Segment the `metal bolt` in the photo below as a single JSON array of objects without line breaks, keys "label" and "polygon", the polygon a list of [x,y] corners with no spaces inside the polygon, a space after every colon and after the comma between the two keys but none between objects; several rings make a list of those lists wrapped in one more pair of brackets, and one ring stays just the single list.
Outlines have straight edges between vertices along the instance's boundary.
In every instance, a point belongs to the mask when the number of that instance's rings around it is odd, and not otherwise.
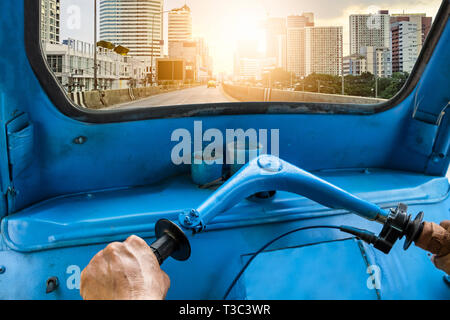
[{"label": "metal bolt", "polygon": [[192,225],[192,222],[189,216],[185,216],[184,221],[185,224],[188,225]]},{"label": "metal bolt", "polygon": [[281,170],[282,166],[281,167],[281,163],[279,160],[272,157],[267,156],[263,156],[259,158],[258,163],[259,167],[269,172],[277,172]]},{"label": "metal bolt", "polygon": [[6,269],[5,266],[0,266],[0,274],[1,274],[5,273]]},{"label": "metal bolt", "polygon": [[192,209],[190,213],[191,216],[196,218],[199,217],[199,213],[194,209]]}]

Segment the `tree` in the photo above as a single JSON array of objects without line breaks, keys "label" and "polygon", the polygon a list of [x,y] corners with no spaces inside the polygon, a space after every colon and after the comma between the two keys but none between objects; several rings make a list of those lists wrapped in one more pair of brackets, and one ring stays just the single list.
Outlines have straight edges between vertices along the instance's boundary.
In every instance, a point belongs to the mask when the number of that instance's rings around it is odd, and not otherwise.
[{"label": "tree", "polygon": [[402,88],[406,82],[409,76],[410,75],[406,72],[397,72],[393,74],[391,78],[389,78],[389,84],[382,90],[380,90],[380,97],[385,99],[389,99],[396,95]]},{"label": "tree", "polygon": [[371,97],[375,94],[373,92],[375,85],[375,77],[370,73],[366,72],[359,76],[349,75],[345,77],[345,91],[346,95],[358,96],[367,97]]},{"label": "tree", "polygon": [[270,81],[273,87],[275,83],[279,83],[279,87],[283,87],[290,86],[291,80],[294,82],[296,78],[295,74],[287,71],[281,68],[276,68],[268,72],[266,72],[262,74],[262,81],[265,85],[269,86]]},{"label": "tree", "polygon": [[274,82],[287,83],[291,81],[291,77],[293,79],[295,79],[295,75],[290,72],[288,72],[281,68],[277,68],[271,71],[272,82],[273,81]]}]

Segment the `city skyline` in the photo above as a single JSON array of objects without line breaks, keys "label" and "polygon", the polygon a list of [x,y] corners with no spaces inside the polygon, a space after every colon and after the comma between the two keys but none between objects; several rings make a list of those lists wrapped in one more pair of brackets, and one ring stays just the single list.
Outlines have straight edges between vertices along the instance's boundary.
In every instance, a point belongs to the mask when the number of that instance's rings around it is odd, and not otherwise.
[{"label": "city skyline", "polygon": [[[371,1],[363,1],[345,0],[338,3],[323,0],[309,1],[303,1],[283,0],[283,4],[267,1],[245,0],[247,1],[230,0],[226,2],[206,0],[196,0],[187,2],[192,11],[193,29],[193,37],[203,36],[209,44],[214,62],[214,68],[216,72],[233,72],[233,58],[236,47],[235,43],[241,39],[257,39],[259,43],[259,50],[265,49],[265,36],[263,22],[268,17],[286,17],[293,14],[301,14],[305,12],[314,12],[316,26],[343,26],[344,55],[349,54],[349,15],[354,14],[374,13],[381,9],[385,9],[393,13],[404,13],[420,12],[434,18],[441,2],[437,0],[427,2],[419,0],[408,2],[402,1],[378,2],[375,7]],[[92,15],[93,9],[92,0],[61,0],[61,7],[62,22],[61,39],[70,37],[85,41],[92,42],[93,36],[91,31],[93,27]],[[81,11],[81,22],[80,29],[69,30],[65,21],[68,16],[67,9],[75,4]],[[168,10],[181,7],[185,4],[186,0],[166,0],[164,4],[164,10]],[[167,14],[164,18],[164,39],[167,39]],[[167,45],[164,52],[167,53]]]}]

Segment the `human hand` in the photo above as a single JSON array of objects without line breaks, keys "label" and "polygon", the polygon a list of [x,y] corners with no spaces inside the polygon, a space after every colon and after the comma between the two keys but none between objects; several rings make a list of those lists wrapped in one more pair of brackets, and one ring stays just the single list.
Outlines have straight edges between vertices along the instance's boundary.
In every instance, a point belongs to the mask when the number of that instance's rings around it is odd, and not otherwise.
[{"label": "human hand", "polygon": [[156,257],[151,249],[144,240],[136,236],[131,236],[123,243],[115,242],[110,244],[103,250],[96,254],[85,269],[81,272],[80,293],[84,300],[160,300],[164,299],[170,286],[170,280],[168,276],[160,267]]},{"label": "human hand", "polygon": [[424,222],[424,227],[422,233],[416,243],[417,246],[429,252],[433,253],[431,260],[436,267],[450,275],[450,220],[447,220],[440,223],[440,225],[433,223]]}]

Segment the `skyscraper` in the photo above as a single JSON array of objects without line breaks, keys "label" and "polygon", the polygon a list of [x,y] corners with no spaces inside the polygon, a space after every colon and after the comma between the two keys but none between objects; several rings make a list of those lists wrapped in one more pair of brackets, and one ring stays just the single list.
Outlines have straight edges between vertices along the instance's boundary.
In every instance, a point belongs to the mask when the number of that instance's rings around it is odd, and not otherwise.
[{"label": "skyscraper", "polygon": [[343,27],[306,27],[304,28],[292,28],[288,29],[288,71],[294,73],[298,76],[307,76],[313,73],[336,75],[342,75],[343,35]]},{"label": "skyscraper", "polygon": [[304,13],[301,15],[292,15],[287,17],[287,70],[294,73],[298,76],[307,76],[313,73],[340,75],[342,71],[343,35],[343,27],[314,27],[314,13]]},{"label": "skyscraper", "polygon": [[287,17],[287,28],[299,28],[310,27],[314,26],[314,14],[310,12],[308,13],[304,13],[301,15],[291,15]]},{"label": "skyscraper", "polygon": [[171,10],[168,15],[168,34],[169,56],[174,56],[173,49],[178,46],[175,42],[183,42],[192,40],[192,19],[191,10],[186,4],[183,7],[176,9]]},{"label": "skyscraper", "polygon": [[305,28],[314,26],[314,13],[304,13],[301,15],[291,15],[287,17],[286,26],[287,30],[286,33],[287,55],[286,62],[287,70],[294,73],[298,76],[304,76],[306,73],[306,62],[305,57],[306,51],[305,32]]},{"label": "skyscraper", "polygon": [[287,37],[286,18],[268,18],[266,22],[266,57],[276,58],[276,66],[279,68],[287,69]]},{"label": "skyscraper", "polygon": [[349,19],[350,21],[350,55],[359,54],[361,47],[390,48],[390,20],[389,11],[383,10],[376,14],[366,14],[350,15]]},{"label": "skyscraper", "polygon": [[309,75],[313,73],[321,74],[338,75],[342,74],[343,42],[343,27],[307,27],[305,30],[305,76]]},{"label": "skyscraper", "polygon": [[411,72],[414,65],[422,49],[425,40],[430,30],[432,22],[432,17],[426,17],[426,14],[419,14],[395,14],[391,16],[391,38],[392,64],[393,72]]},{"label": "skyscraper", "polygon": [[56,44],[60,42],[60,0],[41,0],[41,41]]},{"label": "skyscraper", "polygon": [[192,40],[192,19],[191,10],[186,4],[184,6],[178,9],[174,9],[169,12],[168,17],[168,38],[169,42],[172,41],[185,41]]},{"label": "skyscraper", "polygon": [[287,71],[291,72],[299,76],[305,76],[305,55],[306,51],[305,32],[305,27],[291,27],[287,29]]},{"label": "skyscraper", "polygon": [[391,24],[398,22],[405,21],[417,24],[417,36],[420,46],[422,46],[424,42],[430,31],[432,23],[432,17],[427,17],[425,13],[414,13],[410,14],[392,14],[390,20]]},{"label": "skyscraper", "polygon": [[163,0],[100,0],[100,40],[108,41],[117,45],[121,45],[130,49],[129,55],[149,58],[152,56],[157,57],[161,56],[162,52],[163,26]]},{"label": "skyscraper", "polygon": [[417,35],[417,24],[407,21],[402,21],[398,22],[394,22],[391,27],[392,47],[391,45],[392,55],[392,66],[393,72],[406,72],[410,73],[412,70],[422,47],[421,40]]},{"label": "skyscraper", "polygon": [[197,50],[197,55],[199,56],[200,62],[200,67],[202,70],[206,70],[208,73],[212,72],[212,59],[210,55],[210,52],[207,41],[202,37],[199,37],[195,38]]}]

